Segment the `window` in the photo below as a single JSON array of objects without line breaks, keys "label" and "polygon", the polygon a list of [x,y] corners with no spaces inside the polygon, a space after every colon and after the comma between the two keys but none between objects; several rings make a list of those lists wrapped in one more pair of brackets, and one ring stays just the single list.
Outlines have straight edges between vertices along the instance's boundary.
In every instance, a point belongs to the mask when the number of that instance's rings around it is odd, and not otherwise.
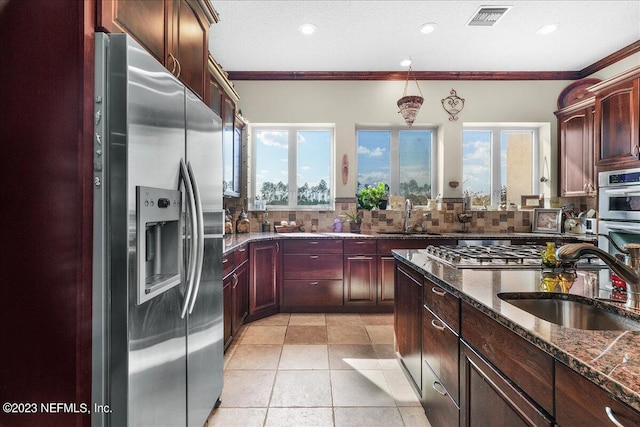
[{"label": "window", "polygon": [[478,128],[474,127],[463,130],[463,190],[471,196],[473,207],[492,206],[508,203],[520,204],[522,195],[538,194],[538,130],[534,128],[508,128],[504,127],[486,128]]},{"label": "window", "polygon": [[252,187],[254,198],[266,201],[267,209],[326,210],[333,209],[333,188],[334,128],[327,125],[318,126],[294,125],[254,125],[251,132],[253,151]]},{"label": "window", "polygon": [[435,156],[433,143],[435,132],[434,128],[423,128],[415,127],[408,131],[406,127],[398,128],[382,128],[362,127],[357,130],[358,189],[382,182],[389,185],[390,193],[411,199],[417,205],[425,205],[432,196],[435,174]]}]

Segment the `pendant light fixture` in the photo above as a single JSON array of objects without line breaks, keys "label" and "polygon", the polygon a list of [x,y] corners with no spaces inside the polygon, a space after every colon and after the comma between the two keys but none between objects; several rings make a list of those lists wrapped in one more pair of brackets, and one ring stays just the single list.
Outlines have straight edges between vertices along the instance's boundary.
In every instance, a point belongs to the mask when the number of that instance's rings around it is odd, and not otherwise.
[{"label": "pendant light fixture", "polygon": [[403,95],[397,102],[397,106],[399,107],[399,112],[403,117],[409,127],[411,127],[423,103],[424,99],[417,81],[414,76],[414,80],[421,96],[413,95],[407,95],[408,84],[411,74],[412,68],[410,64],[408,72]]}]

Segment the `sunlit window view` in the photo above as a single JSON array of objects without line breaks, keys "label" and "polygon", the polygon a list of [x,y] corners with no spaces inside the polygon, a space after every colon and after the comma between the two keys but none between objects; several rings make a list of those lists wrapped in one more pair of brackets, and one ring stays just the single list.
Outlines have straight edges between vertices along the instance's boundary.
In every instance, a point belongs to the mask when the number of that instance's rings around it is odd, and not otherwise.
[{"label": "sunlit window view", "polygon": [[380,182],[386,183],[390,183],[390,155],[391,133],[388,131],[357,131],[357,138],[358,170],[358,190],[366,186],[372,186]]},{"label": "sunlit window view", "polygon": [[481,129],[469,129],[463,131],[463,194],[471,196],[472,207],[506,206],[512,204],[518,205],[521,201],[521,196],[526,195],[536,194],[535,184],[537,180],[536,163],[537,143],[537,131],[528,129],[513,129],[496,128],[487,130]]},{"label": "sunlit window view", "polygon": [[268,128],[256,127],[253,132],[255,166],[253,170],[253,178],[254,194],[257,199],[264,200],[269,208],[280,207],[294,208],[299,207],[311,207],[319,209],[328,209],[332,205],[331,190],[333,139],[333,129],[310,129],[298,127]]},{"label": "sunlit window view", "polygon": [[410,198],[415,204],[424,205],[432,195],[432,177],[433,133],[432,129],[414,130],[384,129],[386,130],[357,130],[358,159],[358,189],[368,186],[372,186],[381,182],[388,185],[391,195],[399,195],[405,198]]}]

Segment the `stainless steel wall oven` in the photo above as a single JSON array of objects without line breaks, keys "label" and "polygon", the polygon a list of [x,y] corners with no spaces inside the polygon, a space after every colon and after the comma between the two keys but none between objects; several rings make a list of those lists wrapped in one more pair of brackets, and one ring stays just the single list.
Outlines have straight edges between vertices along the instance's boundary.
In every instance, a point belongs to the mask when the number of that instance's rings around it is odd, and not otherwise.
[{"label": "stainless steel wall oven", "polygon": [[[623,170],[600,172],[598,177],[599,187],[599,195],[598,246],[611,254],[622,258],[626,257],[625,245],[629,243],[640,243],[640,168]],[[607,269],[601,272],[600,283],[612,283],[614,294],[627,292],[624,288],[624,283]]]}]

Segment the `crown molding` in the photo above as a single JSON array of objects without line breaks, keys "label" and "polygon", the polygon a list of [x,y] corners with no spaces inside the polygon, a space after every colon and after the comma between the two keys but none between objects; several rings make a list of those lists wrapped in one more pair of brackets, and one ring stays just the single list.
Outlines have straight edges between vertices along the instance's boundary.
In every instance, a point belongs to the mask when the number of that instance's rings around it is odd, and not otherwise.
[{"label": "crown molding", "polygon": [[[579,80],[640,51],[640,40],[639,40],[578,71],[440,71],[411,71],[417,80],[501,80],[505,81],[522,80]],[[405,80],[407,75],[405,71],[259,71],[228,71],[229,80],[235,81],[244,80],[323,80],[329,81],[352,80]]]},{"label": "crown molding", "polygon": [[639,40],[619,50],[596,62],[581,70],[580,71],[580,78],[586,77],[598,71],[640,51],[640,40]]},{"label": "crown molding", "polygon": [[[234,81],[245,80],[330,80],[334,81],[345,80],[407,80],[407,71],[372,71],[368,72],[354,71],[229,71],[229,78]],[[502,71],[418,71],[412,70],[412,77],[418,80],[575,80],[580,78],[578,71],[524,71],[520,72]]]}]

